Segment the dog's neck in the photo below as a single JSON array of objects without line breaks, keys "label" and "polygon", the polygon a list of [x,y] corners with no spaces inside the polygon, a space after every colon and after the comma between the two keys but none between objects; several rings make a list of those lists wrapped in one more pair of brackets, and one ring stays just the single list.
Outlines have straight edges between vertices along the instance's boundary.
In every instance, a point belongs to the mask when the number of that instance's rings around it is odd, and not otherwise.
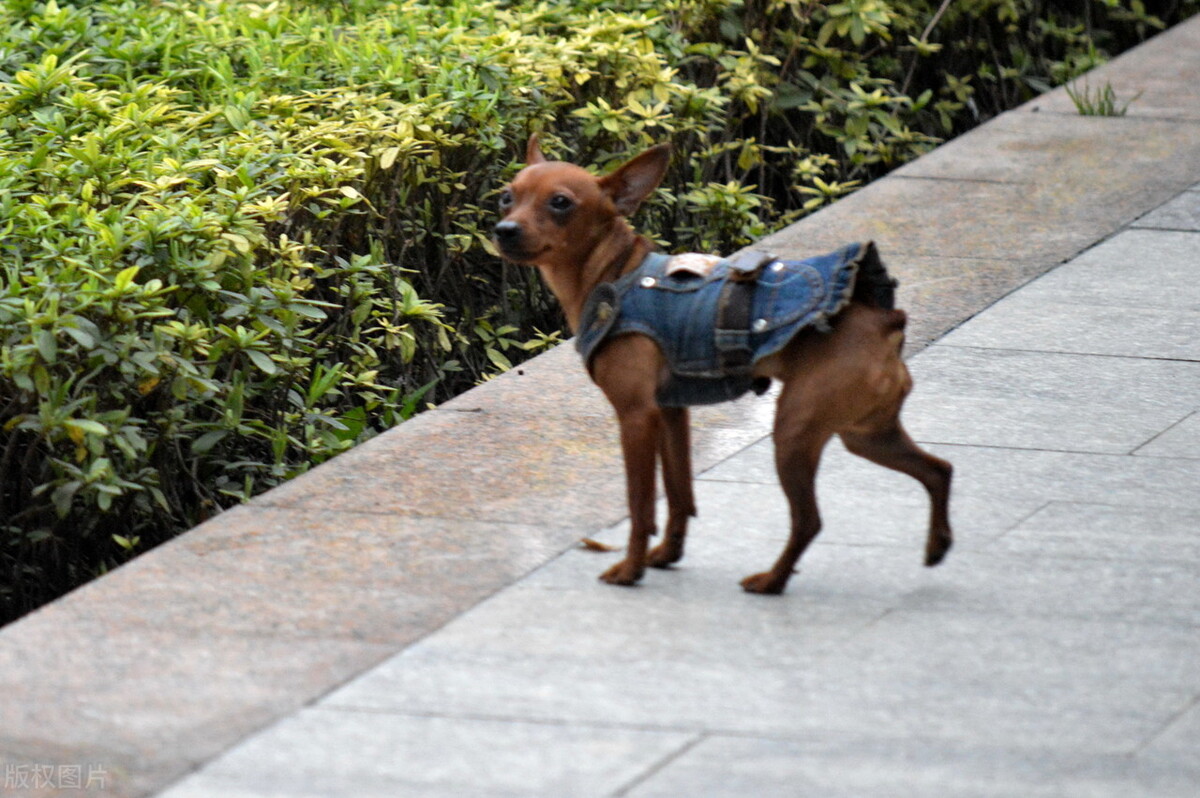
[{"label": "dog's neck", "polygon": [[550,289],[559,301],[571,330],[576,332],[581,313],[588,297],[597,285],[614,280],[639,266],[654,246],[650,240],[634,232],[622,218],[617,217],[609,234],[600,237],[581,266],[576,263],[554,264],[539,264],[538,268]]}]

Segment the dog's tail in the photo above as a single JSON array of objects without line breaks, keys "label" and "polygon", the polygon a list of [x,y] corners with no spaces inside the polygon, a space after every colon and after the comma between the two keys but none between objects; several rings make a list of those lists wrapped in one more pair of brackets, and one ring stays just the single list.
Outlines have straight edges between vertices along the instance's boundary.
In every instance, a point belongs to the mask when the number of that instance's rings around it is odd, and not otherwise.
[{"label": "dog's tail", "polygon": [[903,335],[907,322],[907,314],[902,310],[895,308],[895,290],[899,282],[889,275],[873,242],[867,242],[863,246],[858,258],[858,266],[851,300],[888,312],[880,315],[884,334],[900,334],[899,342],[903,342]]},{"label": "dog's tail", "polygon": [[[895,289],[899,282],[889,275],[873,242],[866,242],[858,256],[858,265],[853,292],[851,297],[853,301],[886,310],[895,310]],[[905,317],[901,311],[899,325],[903,327]]]}]

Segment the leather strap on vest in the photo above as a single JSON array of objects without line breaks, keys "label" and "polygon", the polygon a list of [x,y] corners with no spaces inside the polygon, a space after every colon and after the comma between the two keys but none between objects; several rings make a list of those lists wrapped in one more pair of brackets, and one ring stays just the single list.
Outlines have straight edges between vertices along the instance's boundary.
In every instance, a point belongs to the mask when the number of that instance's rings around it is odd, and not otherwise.
[{"label": "leather strap on vest", "polygon": [[739,373],[748,371],[752,365],[753,351],[749,339],[752,325],[751,312],[753,297],[759,275],[763,267],[777,259],[773,254],[755,251],[744,251],[728,259],[729,276],[722,288],[718,303],[716,320],[718,357],[721,368],[730,373]]}]

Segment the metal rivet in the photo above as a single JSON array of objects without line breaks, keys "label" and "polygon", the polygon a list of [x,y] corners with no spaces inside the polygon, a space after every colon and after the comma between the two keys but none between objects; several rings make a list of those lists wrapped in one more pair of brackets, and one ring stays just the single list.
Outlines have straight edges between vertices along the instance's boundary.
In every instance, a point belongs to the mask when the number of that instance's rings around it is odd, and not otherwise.
[{"label": "metal rivet", "polygon": [[777,272],[781,272],[784,268],[784,263],[776,261],[772,267],[772,271]]},{"label": "metal rivet", "polygon": [[657,284],[655,278],[647,276],[640,281],[640,284],[642,287],[649,288],[653,287]]},{"label": "metal rivet", "polygon": [[766,330],[770,323],[765,319],[761,318],[756,320],[755,320],[752,326],[752,330],[755,332],[762,332]]}]

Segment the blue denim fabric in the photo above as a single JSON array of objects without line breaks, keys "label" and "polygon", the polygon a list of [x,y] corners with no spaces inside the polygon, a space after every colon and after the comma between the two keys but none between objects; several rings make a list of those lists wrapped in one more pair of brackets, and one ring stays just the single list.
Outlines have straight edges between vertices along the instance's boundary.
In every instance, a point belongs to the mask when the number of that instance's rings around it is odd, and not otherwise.
[{"label": "blue denim fabric", "polygon": [[[736,398],[755,387],[752,372],[754,363],[782,349],[799,331],[810,326],[821,327],[849,301],[860,259],[870,245],[854,243],[832,253],[798,261],[775,260],[764,266],[754,281],[748,329],[730,330],[715,329],[722,289],[730,273],[729,261],[721,261],[704,277],[686,273],[666,274],[669,256],[652,252],[637,269],[611,284],[600,285],[588,299],[575,345],[590,368],[590,358],[602,341],[616,335],[640,333],[657,341],[669,363],[672,378],[658,392],[659,405],[670,407],[710,404]],[[744,366],[722,369],[722,352],[741,348],[749,350]]]}]

